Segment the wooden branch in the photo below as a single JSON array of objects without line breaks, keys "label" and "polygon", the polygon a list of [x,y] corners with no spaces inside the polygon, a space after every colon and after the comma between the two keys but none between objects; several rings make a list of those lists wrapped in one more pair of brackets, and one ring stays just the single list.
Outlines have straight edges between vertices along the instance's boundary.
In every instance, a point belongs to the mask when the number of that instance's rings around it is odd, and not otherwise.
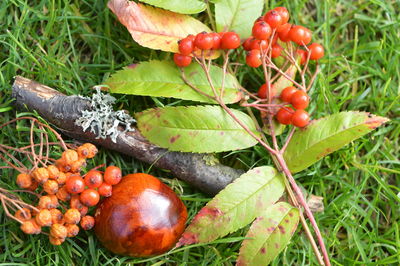
[{"label": "wooden branch", "polygon": [[208,165],[204,159],[205,154],[200,154],[177,152],[172,152],[149,143],[138,131],[124,133],[122,129],[115,143],[108,137],[105,139],[96,139],[97,134],[92,133],[88,130],[84,132],[81,127],[74,124],[75,120],[79,118],[83,110],[90,110],[90,102],[78,96],[67,96],[47,86],[41,84],[32,80],[17,76],[12,87],[12,95],[15,99],[15,103],[17,107],[23,110],[35,111],[43,118],[53,125],[64,134],[72,138],[82,141],[90,142],[122,153],[133,157],[146,163],[153,164],[157,167],[169,170],[176,177],[213,196],[244,172],[220,164]]}]

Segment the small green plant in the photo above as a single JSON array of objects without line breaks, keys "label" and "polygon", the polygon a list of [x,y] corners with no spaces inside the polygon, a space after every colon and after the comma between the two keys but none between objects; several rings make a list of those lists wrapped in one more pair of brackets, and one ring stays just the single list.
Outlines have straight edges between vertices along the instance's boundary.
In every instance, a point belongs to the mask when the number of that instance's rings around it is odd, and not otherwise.
[{"label": "small green plant", "polygon": [[[301,190],[291,174],[301,171],[352,141],[368,133],[388,120],[365,112],[347,111],[310,121],[310,116],[306,110],[311,99],[307,93],[312,89],[319,70],[318,62],[324,55],[324,48],[319,43],[311,43],[312,33],[310,29],[289,23],[290,13],[283,7],[276,7],[261,17],[263,0],[251,0],[247,7],[229,6],[226,1],[214,1],[215,19],[207,8],[212,29],[220,33],[212,32],[205,24],[187,15],[204,11],[207,6],[202,1],[192,0],[173,5],[171,1],[143,1],[159,8],[122,0],[111,0],[108,5],[122,23],[126,26],[135,41],[146,47],[174,53],[173,60],[142,62],[119,71],[106,81],[111,91],[117,93],[175,98],[200,102],[205,105],[198,105],[155,108],[136,114],[139,129],[144,136],[153,143],[173,151],[211,153],[243,149],[260,144],[272,157],[276,167],[262,166],[251,169],[225,188],[196,215],[177,245],[184,245],[209,242],[251,224],[239,253],[237,265],[262,265],[271,262],[288,244],[300,221],[320,264],[330,265],[329,255],[316,221]],[[243,62],[254,68],[261,68],[264,78],[263,84],[256,93],[241,86],[236,76],[237,67],[245,67]],[[308,218],[315,235],[315,239],[306,221]],[[234,13],[239,8],[244,13],[239,16]],[[288,202],[279,200],[286,193]],[[235,108],[227,107],[234,104]]]}]

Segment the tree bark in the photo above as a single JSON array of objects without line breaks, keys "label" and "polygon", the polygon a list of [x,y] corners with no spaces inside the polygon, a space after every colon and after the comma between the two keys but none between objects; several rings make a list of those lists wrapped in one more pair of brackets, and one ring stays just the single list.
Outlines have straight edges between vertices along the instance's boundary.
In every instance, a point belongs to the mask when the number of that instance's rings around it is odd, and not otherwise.
[{"label": "tree bark", "polygon": [[173,175],[206,193],[213,196],[242,174],[243,171],[231,168],[218,163],[211,165],[204,160],[205,154],[200,154],[177,152],[169,151],[152,144],[143,137],[138,130],[131,132],[123,132],[122,128],[120,129],[121,133],[117,138],[115,143],[108,137],[105,139],[96,139],[97,134],[93,133],[88,130],[84,132],[83,129],[75,124],[75,120],[79,118],[83,110],[87,110],[91,109],[89,101],[78,96],[67,96],[47,86],[41,84],[32,80],[17,76],[12,87],[12,95],[15,100],[16,106],[22,110],[36,111],[40,116],[56,127],[59,131],[67,136],[81,141],[90,142],[108,149],[114,150],[133,157],[137,159],[160,168],[169,170]]}]

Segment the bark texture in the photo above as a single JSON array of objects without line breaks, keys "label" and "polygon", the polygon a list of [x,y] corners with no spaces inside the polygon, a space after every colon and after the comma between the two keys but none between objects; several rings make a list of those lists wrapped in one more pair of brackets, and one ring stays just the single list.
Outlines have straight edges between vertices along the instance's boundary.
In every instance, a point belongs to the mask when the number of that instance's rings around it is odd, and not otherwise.
[{"label": "bark texture", "polygon": [[219,164],[210,165],[204,160],[205,154],[200,154],[177,152],[172,152],[152,144],[143,137],[137,129],[133,132],[121,133],[117,138],[116,143],[112,142],[110,138],[102,139],[96,139],[97,134],[86,131],[85,132],[73,122],[80,117],[82,111],[91,109],[90,102],[77,96],[67,96],[47,86],[41,84],[32,80],[17,76],[12,87],[12,95],[15,99],[16,106],[22,110],[36,111],[42,117],[52,124],[62,133],[72,138],[82,141],[90,142],[108,149],[114,150],[133,157],[146,163],[153,164],[157,167],[169,170],[173,175],[210,195],[214,195],[242,174],[242,171]]}]

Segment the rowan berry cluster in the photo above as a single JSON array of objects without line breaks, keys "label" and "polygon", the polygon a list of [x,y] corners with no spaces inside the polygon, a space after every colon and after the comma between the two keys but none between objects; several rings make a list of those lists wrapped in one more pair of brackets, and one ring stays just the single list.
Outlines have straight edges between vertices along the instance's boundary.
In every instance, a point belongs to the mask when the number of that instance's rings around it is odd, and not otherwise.
[{"label": "rowan berry cluster", "polygon": [[[38,234],[42,232],[42,227],[50,227],[49,236],[50,242],[54,245],[59,245],[63,243],[67,237],[73,237],[77,235],[80,229],[78,223],[85,230],[90,230],[94,225],[95,221],[93,217],[87,214],[90,208],[97,205],[101,196],[108,197],[112,195],[112,185],[118,184],[122,178],[122,174],[120,168],[113,166],[108,166],[103,173],[97,170],[93,169],[82,176],[81,171],[86,164],[86,160],[94,157],[97,152],[97,148],[93,144],[87,143],[79,147],[75,150],[69,149],[63,152],[61,158],[57,160],[54,165],[35,169],[30,173],[20,173],[17,177],[16,181],[18,186],[24,189],[35,191],[40,185],[43,191],[35,210],[24,208],[17,211],[14,216],[22,223],[21,230],[28,234]],[[61,210],[65,210],[64,214]]]}]

